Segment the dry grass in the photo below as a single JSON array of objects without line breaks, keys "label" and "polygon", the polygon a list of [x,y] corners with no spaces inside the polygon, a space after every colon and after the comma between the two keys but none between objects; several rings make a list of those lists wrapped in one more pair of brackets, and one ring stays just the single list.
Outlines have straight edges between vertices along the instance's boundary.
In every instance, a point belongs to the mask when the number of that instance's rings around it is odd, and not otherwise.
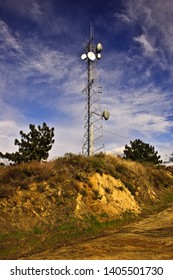
[{"label": "dry grass", "polygon": [[65,185],[72,182],[76,181],[80,181],[88,183],[88,175],[95,173],[95,172],[109,174],[115,178],[120,179],[131,192],[134,196],[138,187],[147,188],[149,185],[159,190],[170,187],[173,183],[173,167],[166,168],[163,166],[148,165],[130,161],[109,155],[101,154],[88,158],[79,155],[67,154],[68,155],[47,163],[34,162],[28,163],[23,163],[19,165],[8,166],[0,168],[0,197],[6,196],[12,194],[14,189],[20,186],[20,188],[26,189],[34,182],[42,182],[44,181],[49,182],[52,186],[57,184],[57,183]]},{"label": "dry grass", "polygon": [[[17,258],[21,255],[57,244],[61,244],[65,242],[71,242],[77,238],[87,238],[90,236],[103,233],[104,229],[120,226],[124,223],[127,223],[133,219],[131,213],[126,213],[122,219],[116,220],[112,220],[105,218],[105,223],[100,223],[98,217],[93,217],[89,216],[83,217],[83,220],[77,220],[71,215],[74,210],[76,197],[79,192],[84,198],[88,195],[86,189],[80,189],[78,182],[82,182],[88,185],[90,184],[88,177],[96,172],[100,174],[109,174],[115,178],[121,180],[135,198],[142,206],[144,210],[142,215],[147,215],[152,212],[160,210],[167,207],[173,200],[173,193],[172,189],[173,183],[173,167],[168,167],[143,164],[134,162],[108,155],[100,154],[87,158],[80,155],[67,154],[67,155],[47,163],[34,162],[11,166],[0,167],[0,202],[14,197],[15,192],[19,189],[25,193],[22,203],[26,203],[30,198],[28,193],[31,185],[36,183],[35,196],[40,199],[43,197],[47,202],[46,209],[52,205],[56,205],[59,213],[55,213],[57,218],[57,223],[52,229],[49,224],[43,228],[41,223],[28,231],[20,229],[16,230],[11,230],[11,224],[6,223],[5,233],[0,234],[1,248],[0,258],[4,259]],[[148,193],[149,186],[156,193],[158,198],[154,203]],[[93,198],[93,202],[99,198],[99,194],[95,192]],[[106,193],[110,192],[109,186],[106,186]],[[32,201],[34,208],[38,201]],[[61,198],[57,193],[62,190]],[[46,185],[50,187],[46,191]],[[90,185],[90,190],[94,187]]]}]

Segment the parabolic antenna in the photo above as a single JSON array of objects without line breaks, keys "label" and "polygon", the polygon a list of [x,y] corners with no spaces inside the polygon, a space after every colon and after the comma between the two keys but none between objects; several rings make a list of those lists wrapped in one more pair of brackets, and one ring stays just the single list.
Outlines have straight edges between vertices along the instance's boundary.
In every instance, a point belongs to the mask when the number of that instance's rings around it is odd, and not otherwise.
[{"label": "parabolic antenna", "polygon": [[102,114],[102,117],[106,120],[108,120],[110,116],[110,112],[108,110],[104,110]]},{"label": "parabolic antenna", "polygon": [[101,53],[97,53],[97,58],[100,59],[101,57]]},{"label": "parabolic antenna", "polygon": [[81,57],[82,60],[84,60],[88,57],[87,56],[86,54],[82,54]]},{"label": "parabolic antenna", "polygon": [[101,52],[103,48],[101,43],[98,43],[96,47],[96,51],[99,52]]},{"label": "parabolic antenna", "polygon": [[92,61],[94,61],[96,58],[95,54],[92,52],[88,52],[88,58]]}]

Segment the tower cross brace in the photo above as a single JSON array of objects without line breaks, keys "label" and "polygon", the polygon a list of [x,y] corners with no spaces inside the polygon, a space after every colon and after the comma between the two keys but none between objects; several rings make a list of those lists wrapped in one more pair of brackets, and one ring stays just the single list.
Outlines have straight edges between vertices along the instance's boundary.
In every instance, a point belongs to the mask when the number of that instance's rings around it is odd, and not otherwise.
[{"label": "tower cross brace", "polygon": [[91,24],[90,31],[90,39],[84,43],[84,52],[81,57],[84,60],[86,60],[87,68],[87,76],[86,85],[82,92],[85,94],[85,114],[84,137],[84,141],[82,149],[82,154],[86,156],[90,156],[95,154],[95,153],[104,149],[103,138],[102,120],[103,116],[102,111],[101,113],[100,98],[102,93],[102,89],[98,82],[98,77],[96,71],[96,63],[101,57],[102,46],[99,42],[96,46],[94,43],[94,30]]}]

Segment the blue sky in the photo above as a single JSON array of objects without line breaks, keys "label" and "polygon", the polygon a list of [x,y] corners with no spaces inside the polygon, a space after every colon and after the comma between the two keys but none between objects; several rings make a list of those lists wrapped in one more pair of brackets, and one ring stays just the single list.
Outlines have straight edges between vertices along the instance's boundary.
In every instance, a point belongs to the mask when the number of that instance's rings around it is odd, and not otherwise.
[{"label": "blue sky", "polygon": [[84,128],[84,96],[82,92],[86,65],[80,58],[83,51],[83,44],[89,36],[90,22],[93,22],[95,31],[95,43],[101,42],[103,46],[103,52],[102,59],[97,62],[97,71],[103,88],[102,107],[110,111],[111,117],[109,121],[103,123],[105,150],[107,152],[121,153],[125,145],[137,138],[154,146],[164,161],[173,151],[173,103],[172,99],[173,91],[173,5],[172,0],[111,0],[103,1],[94,0],[90,1],[76,0],[0,0],[0,152],[11,152],[16,150],[14,143],[14,138],[20,138],[19,133],[20,129],[27,132],[30,123],[37,125],[45,122],[51,127],[55,127],[55,143],[50,153],[50,158],[54,158],[68,152],[81,153],[83,141]]}]

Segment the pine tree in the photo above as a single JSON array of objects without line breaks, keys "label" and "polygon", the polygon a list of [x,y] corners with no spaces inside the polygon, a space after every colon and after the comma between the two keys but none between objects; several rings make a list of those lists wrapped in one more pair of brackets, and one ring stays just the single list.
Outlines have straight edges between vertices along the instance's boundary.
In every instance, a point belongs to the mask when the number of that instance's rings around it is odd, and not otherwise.
[{"label": "pine tree", "polygon": [[55,140],[53,139],[54,135],[54,128],[49,128],[46,123],[43,123],[42,127],[39,125],[36,129],[35,125],[31,124],[29,126],[30,132],[27,134],[22,131],[20,131],[21,138],[21,142],[17,139],[16,138],[14,144],[19,146],[19,148],[17,152],[13,153],[8,153],[2,154],[0,151],[0,156],[1,158],[5,158],[17,164],[24,162],[27,162],[35,160],[38,161],[45,160],[48,158],[50,149],[51,149],[53,144]]},{"label": "pine tree", "polygon": [[130,146],[126,145],[125,144],[124,157],[125,159],[129,159],[134,161],[143,162],[150,162],[156,164],[162,163],[161,159],[160,161],[160,156],[156,150],[155,152],[155,148],[147,143],[142,142],[140,139],[137,139],[133,141],[130,141]]}]

